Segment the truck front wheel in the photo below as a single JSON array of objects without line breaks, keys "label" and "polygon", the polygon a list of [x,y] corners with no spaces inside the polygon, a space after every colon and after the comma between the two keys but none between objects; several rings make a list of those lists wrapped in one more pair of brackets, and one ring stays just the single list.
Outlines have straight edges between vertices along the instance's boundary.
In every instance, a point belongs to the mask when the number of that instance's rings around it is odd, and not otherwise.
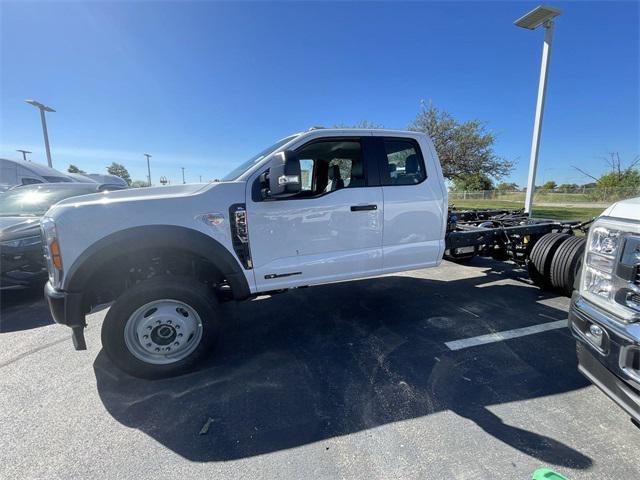
[{"label": "truck front wheel", "polygon": [[169,377],[188,372],[201,359],[211,351],[216,342],[220,327],[220,315],[217,300],[208,287],[191,278],[167,276],[161,276],[137,284],[117,299],[108,312],[102,327],[102,342],[105,352],[116,366],[133,376],[151,379]]}]

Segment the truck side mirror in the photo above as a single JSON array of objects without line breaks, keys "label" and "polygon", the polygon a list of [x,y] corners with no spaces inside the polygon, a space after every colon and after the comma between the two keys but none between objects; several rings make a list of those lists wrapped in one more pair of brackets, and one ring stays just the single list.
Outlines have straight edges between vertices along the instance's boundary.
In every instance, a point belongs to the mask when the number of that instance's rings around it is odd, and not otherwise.
[{"label": "truck side mirror", "polygon": [[274,155],[268,174],[269,196],[274,197],[286,197],[294,195],[301,191],[301,169],[299,160],[297,154],[291,150],[285,150]]}]

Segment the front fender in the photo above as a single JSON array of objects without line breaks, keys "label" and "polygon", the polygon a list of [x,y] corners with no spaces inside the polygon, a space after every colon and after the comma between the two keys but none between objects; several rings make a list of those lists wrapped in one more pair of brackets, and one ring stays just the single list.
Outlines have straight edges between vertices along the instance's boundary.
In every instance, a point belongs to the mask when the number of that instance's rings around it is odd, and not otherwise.
[{"label": "front fender", "polygon": [[72,293],[78,293],[83,291],[87,283],[95,273],[102,270],[123,255],[156,248],[175,248],[179,250],[191,252],[212,262],[224,275],[231,288],[234,298],[240,300],[250,296],[250,290],[247,280],[239,263],[230,251],[215,239],[199,231],[185,227],[168,225],[150,225],[130,228],[116,232],[105,237],[93,244],[80,254],[64,276],[62,290]]}]

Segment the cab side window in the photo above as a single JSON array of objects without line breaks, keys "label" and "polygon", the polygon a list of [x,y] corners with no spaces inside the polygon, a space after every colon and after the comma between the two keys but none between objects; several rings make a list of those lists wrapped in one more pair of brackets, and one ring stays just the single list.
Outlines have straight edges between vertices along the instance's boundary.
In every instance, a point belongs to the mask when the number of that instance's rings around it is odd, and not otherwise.
[{"label": "cab side window", "polygon": [[21,180],[21,184],[24,185],[28,185],[44,183],[41,180],[33,178],[27,177],[23,177]]},{"label": "cab side window", "polygon": [[366,186],[363,164],[362,148],[359,139],[336,139],[315,141],[300,148],[297,152],[301,167],[301,174],[302,192],[296,197],[309,197],[323,195],[340,189]]},{"label": "cab side window", "polygon": [[423,158],[418,145],[416,141],[409,139],[394,139],[386,138],[383,139],[386,157],[386,161],[383,165],[382,180],[382,185],[414,185],[420,183],[426,179],[426,172]]}]

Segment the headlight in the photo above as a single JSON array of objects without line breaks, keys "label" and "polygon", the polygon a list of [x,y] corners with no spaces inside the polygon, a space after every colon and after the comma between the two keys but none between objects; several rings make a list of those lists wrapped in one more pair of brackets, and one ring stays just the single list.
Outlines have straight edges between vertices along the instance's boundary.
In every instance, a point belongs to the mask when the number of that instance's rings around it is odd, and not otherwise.
[{"label": "headlight", "polygon": [[41,243],[41,238],[40,234],[35,236],[32,236],[18,239],[0,242],[0,245],[4,247],[13,247],[11,248],[26,247],[36,245]]},{"label": "headlight", "polygon": [[41,221],[42,237],[44,240],[44,247],[45,259],[46,259],[50,283],[55,288],[60,288],[63,274],[63,267],[61,257],[60,248],[57,236],[56,228],[54,220],[45,216]]},{"label": "headlight", "polygon": [[[634,253],[639,240],[640,226],[634,223],[603,218],[596,221],[589,232],[585,262],[581,278],[580,293],[588,300],[615,314],[620,319],[627,322],[640,320],[640,312],[635,301],[640,290],[640,286],[637,282],[636,276],[639,269],[640,258]],[[627,250],[634,250],[631,254]]]},{"label": "headlight", "polygon": [[610,258],[614,258],[620,244],[621,235],[621,231],[601,226],[595,226],[589,233],[589,243],[588,250],[596,254],[605,256]]},{"label": "headlight", "polygon": [[586,266],[583,282],[584,290],[595,295],[597,295],[610,301],[613,288],[613,284],[611,275],[602,272],[597,269],[590,266]]}]

